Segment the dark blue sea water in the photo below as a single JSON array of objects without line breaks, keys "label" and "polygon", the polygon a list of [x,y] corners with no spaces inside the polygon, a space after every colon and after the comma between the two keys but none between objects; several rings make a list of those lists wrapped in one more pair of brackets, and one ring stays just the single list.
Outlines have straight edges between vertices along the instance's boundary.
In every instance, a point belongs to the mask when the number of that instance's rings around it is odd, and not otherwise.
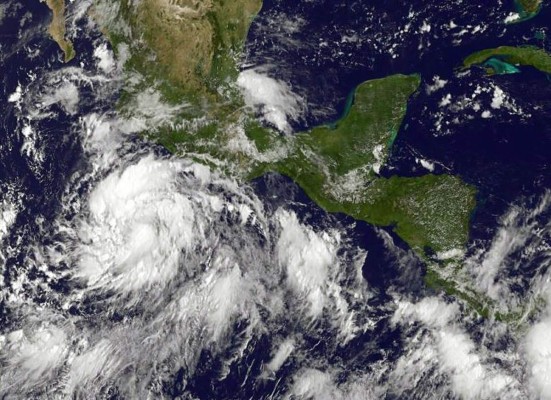
[{"label": "dark blue sea water", "polygon": [[[20,275],[19,265],[23,264],[28,250],[17,244],[17,237],[24,236],[31,240],[37,229],[37,219],[42,218],[53,220],[60,206],[59,199],[69,176],[78,163],[81,152],[77,138],[65,135],[70,122],[62,120],[45,122],[41,128],[46,134],[40,136],[37,146],[45,149],[43,164],[31,162],[22,150],[25,139],[22,133],[22,122],[16,116],[16,104],[8,101],[8,97],[15,92],[19,84],[27,86],[31,80],[29,73],[38,73],[56,64],[58,53],[54,44],[44,36],[43,30],[48,22],[49,16],[46,5],[38,2],[26,2],[21,4],[11,3],[0,29],[1,46],[0,55],[0,71],[2,71],[2,83],[0,95],[1,122],[0,128],[0,195],[2,199],[8,198],[10,193],[16,192],[16,198],[21,201],[23,211],[18,214],[13,233],[4,240],[3,246],[21,250],[11,252],[2,272],[4,281],[8,284]],[[5,299],[3,295],[0,306],[2,326],[7,327],[14,323],[10,308],[5,306]],[[29,61],[27,54],[40,49],[41,56]],[[28,271],[32,278],[36,278],[39,273],[35,271]]]},{"label": "dark blue sea water", "polygon": [[[547,32],[549,25],[549,11],[545,7],[538,16],[524,23],[507,25],[503,23],[506,16],[515,9],[513,0],[490,5],[483,1],[458,2],[452,1],[432,2],[427,0],[410,2],[406,5],[399,1],[376,2],[366,1],[354,1],[345,3],[326,1],[301,1],[269,0],[263,2],[262,10],[252,25],[248,38],[246,64],[269,67],[270,75],[291,83],[294,89],[305,96],[308,102],[309,113],[304,124],[295,128],[299,129],[333,120],[342,114],[348,94],[363,81],[400,73],[405,74],[416,73],[427,79],[436,74],[443,75],[452,74],[466,56],[478,50],[503,45],[527,44],[542,45],[542,40],[536,38],[538,32]],[[422,31],[423,27],[430,25],[430,32]]]},{"label": "dark blue sea water", "polygon": [[[529,68],[521,68],[521,74],[488,77],[479,69],[468,75],[457,75],[457,69],[464,57],[476,50],[506,44],[531,44],[547,46],[547,42],[535,37],[536,32],[548,31],[551,12],[547,8],[537,17],[521,24],[505,26],[501,22],[515,7],[507,1],[491,7],[486,2],[472,1],[468,5],[453,1],[375,2],[359,2],[267,0],[249,35],[246,62],[254,64],[268,64],[274,77],[286,81],[308,101],[308,113],[293,127],[298,130],[334,120],[343,113],[351,92],[360,82],[397,73],[419,73],[423,81],[420,90],[410,100],[406,117],[395,142],[384,175],[418,176],[427,172],[415,161],[421,157],[435,163],[435,172],[458,175],[478,189],[478,205],[472,220],[471,243],[488,241],[493,237],[499,216],[520,196],[534,197],[551,185],[548,163],[551,157],[551,83],[546,75]],[[201,399],[246,398],[256,399],[281,396],[290,385],[290,378],[301,367],[318,363],[345,366],[341,382],[357,371],[369,371],[377,361],[385,360],[390,363],[401,355],[404,337],[389,322],[392,312],[384,306],[395,292],[416,298],[428,293],[422,280],[426,268],[391,230],[377,228],[342,215],[328,215],[307,198],[303,191],[286,178],[271,174],[253,182],[252,186],[269,211],[284,207],[298,214],[302,223],[319,230],[334,226],[342,228],[354,244],[368,252],[362,274],[375,293],[369,300],[373,319],[378,321],[374,329],[341,346],[320,326],[302,339],[312,347],[307,359],[285,365],[274,380],[253,379],[262,375],[262,363],[268,361],[275,337],[284,337],[287,325],[254,339],[241,359],[223,380],[217,380],[225,357],[204,351],[193,381],[187,381],[185,366],[163,388],[165,395],[175,398],[186,393]],[[31,1],[20,4],[17,13],[6,18],[0,26],[0,68],[2,72],[0,142],[0,197],[15,189],[19,194],[24,207],[3,245],[18,249],[6,262],[3,272],[6,285],[25,274],[31,279],[43,279],[42,272],[23,268],[29,250],[20,244],[19,237],[36,237],[38,219],[54,222],[61,207],[61,197],[73,172],[87,168],[79,137],[73,134],[71,128],[81,115],[113,109],[117,96],[99,99],[82,97],[77,115],[69,116],[59,110],[62,117],[42,120],[37,147],[43,151],[44,161],[35,164],[20,152],[24,142],[21,123],[15,116],[15,104],[6,101],[19,85],[28,87],[32,79],[28,73],[38,75],[62,67],[60,50],[43,34],[50,14],[44,4]],[[454,98],[470,95],[476,85],[486,87],[491,84],[498,85],[524,110],[530,113],[530,118],[503,110],[492,110],[494,119],[471,118],[472,108],[450,112],[438,106],[448,92]],[[71,65],[92,65],[92,41],[100,36],[98,32],[89,32],[74,41],[78,56]],[[20,320],[2,300],[0,304],[0,331],[8,331]],[[449,82],[441,90],[429,93],[425,86],[432,83],[435,75]],[[434,127],[439,114],[450,124],[444,134]],[[52,285],[53,290],[61,292],[68,289],[62,280]],[[117,389],[108,389],[105,398],[118,398]],[[27,53],[40,48],[40,56],[30,60]],[[21,18],[28,13],[27,30],[20,27]],[[230,355],[240,338],[235,338],[236,343],[225,344]],[[470,31],[459,38],[453,35],[464,28]],[[69,309],[69,313],[90,313],[94,311]],[[485,27],[483,33],[472,33],[476,26]],[[480,101],[491,102],[493,91]],[[43,300],[38,292],[33,300],[39,303]],[[48,242],[48,236],[37,239]]]}]

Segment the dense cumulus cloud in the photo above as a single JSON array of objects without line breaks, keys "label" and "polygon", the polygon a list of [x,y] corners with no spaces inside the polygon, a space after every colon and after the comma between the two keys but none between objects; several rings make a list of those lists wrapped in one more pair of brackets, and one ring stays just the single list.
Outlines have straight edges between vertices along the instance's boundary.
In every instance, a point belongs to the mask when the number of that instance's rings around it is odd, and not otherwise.
[{"label": "dense cumulus cloud", "polygon": [[[427,291],[413,294],[390,287],[383,291],[369,284],[362,274],[370,252],[353,237],[351,225],[328,217],[330,223],[316,224],[304,217],[292,204],[269,205],[249,185],[234,181],[187,157],[177,158],[133,135],[140,131],[168,125],[186,105],[167,105],[152,87],[133,99],[132,112],[121,116],[107,99],[120,88],[123,68],[103,39],[96,38],[89,65],[69,66],[54,71],[34,70],[6,96],[17,122],[14,134],[23,143],[16,150],[34,178],[47,177],[48,159],[52,144],[45,141],[48,124],[70,120],[56,143],[78,137],[78,148],[82,153],[78,165],[70,171],[59,192],[60,206],[52,215],[25,220],[26,200],[18,182],[2,183],[0,205],[0,265],[3,271],[0,293],[6,324],[0,328],[0,398],[171,398],[177,395],[200,398],[195,380],[208,374],[212,387],[230,380],[232,389],[265,398],[312,399],[443,398],[480,399],[511,398],[551,399],[551,342],[548,337],[551,323],[549,272],[551,195],[519,200],[503,216],[491,242],[475,245],[463,260],[465,279],[476,283],[476,292],[492,300],[501,313],[514,316],[512,324],[493,315],[483,318],[472,311],[463,300]],[[290,132],[292,123],[298,121],[305,102],[287,84],[255,69],[243,71],[237,81],[248,105],[283,132]],[[416,261],[382,231],[383,242],[406,275]],[[529,264],[533,274],[521,277],[515,272]],[[431,92],[444,88],[438,80]],[[239,392],[219,395],[235,399]]]}]

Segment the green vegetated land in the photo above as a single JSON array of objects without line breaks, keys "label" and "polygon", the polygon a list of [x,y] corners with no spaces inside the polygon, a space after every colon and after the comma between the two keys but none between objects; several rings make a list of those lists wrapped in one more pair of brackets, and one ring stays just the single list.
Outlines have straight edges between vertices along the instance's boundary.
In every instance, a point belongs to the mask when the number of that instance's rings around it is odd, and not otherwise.
[{"label": "green vegetated land", "polygon": [[[291,136],[285,136],[259,125],[247,116],[229,116],[227,121],[214,120],[195,130],[169,128],[156,133],[154,137],[172,152],[197,155],[207,153],[210,157],[228,162],[239,169],[248,180],[269,172],[277,172],[292,178],[319,205],[327,211],[345,213],[357,219],[381,226],[392,226],[396,233],[421,255],[464,247],[468,239],[470,215],[475,205],[475,189],[455,177],[448,175],[428,175],[412,178],[399,177],[383,178],[376,172],[385,162],[405,114],[408,98],[418,89],[419,76],[394,75],[386,78],[366,82],[357,88],[354,103],[347,115],[333,126],[322,126]],[[246,121],[239,125],[238,118]]]},{"label": "green vegetated land", "polygon": [[515,0],[518,8],[520,8],[520,11],[524,12],[525,14],[532,15],[537,14],[540,9],[542,4],[542,0]]},{"label": "green vegetated land", "polygon": [[551,73],[551,55],[544,50],[533,46],[503,46],[495,48],[482,50],[471,55],[465,59],[463,64],[465,68],[469,68],[475,65],[480,65],[486,63],[493,58],[496,58],[509,64],[521,66],[531,66],[545,73]]},{"label": "green vegetated land", "polygon": [[[157,85],[167,99],[196,104],[197,119],[192,123],[184,122],[148,134],[173,152],[192,156],[197,160],[218,166],[235,175],[250,179],[271,171],[287,175],[303,188],[312,199],[329,212],[341,212],[379,226],[391,226],[399,236],[421,255],[463,247],[468,239],[469,219],[475,204],[475,190],[456,177],[428,175],[415,178],[394,177],[382,179],[376,171],[384,164],[404,117],[408,99],[419,87],[419,76],[397,75],[364,83],[357,88],[354,103],[347,115],[333,126],[322,126],[291,136],[286,136],[258,124],[229,84],[229,95],[220,96],[220,88],[235,81],[238,61],[237,53],[243,45],[250,22],[260,7],[259,0],[243,0],[242,5],[216,0],[199,3],[186,0],[168,2],[160,0],[145,0],[134,6],[127,0],[122,0],[115,13],[129,24],[121,27],[119,18],[104,25],[116,44],[125,42],[134,50],[128,63],[129,69],[155,76],[155,82],[168,82],[167,86]],[[106,6],[104,0],[97,0],[96,11],[99,15]],[[186,27],[182,20],[188,21],[190,25]],[[152,59],[150,51],[158,57]]]},{"label": "green vegetated land", "polygon": [[[381,226],[393,226],[396,233],[412,247],[422,253],[425,248],[436,252],[464,247],[468,238],[470,214],[475,205],[475,191],[459,179],[448,175],[430,175],[414,178],[393,177],[386,179],[377,174],[378,168],[385,162],[405,113],[408,99],[418,88],[419,80],[417,76],[396,75],[382,79],[365,82],[357,88],[354,103],[346,117],[337,123],[335,127],[321,126],[293,137],[279,139],[284,148],[290,149],[286,156],[274,162],[260,163],[253,171],[254,176],[269,171],[274,171],[290,177],[305,190],[308,195],[327,211],[345,213],[357,219]],[[262,146],[268,141],[267,137],[257,134],[251,138]]]},{"label": "green vegetated land", "polygon": [[[244,103],[235,81],[238,74],[238,62],[250,22],[260,8],[260,0],[243,0],[232,2],[211,0],[199,3],[191,0],[144,0],[136,6],[129,0],[96,0],[93,14],[121,56],[129,55],[126,64],[127,80],[120,106],[121,112],[132,114],[137,95],[152,88],[161,93],[164,101],[173,104],[187,104],[170,125],[143,133],[176,154],[181,154],[214,167],[242,180],[250,180],[269,172],[276,172],[290,177],[320,206],[329,212],[343,213],[378,226],[390,227],[424,259],[429,260],[431,254],[464,248],[468,239],[470,217],[475,205],[475,189],[454,176],[429,174],[418,177],[381,177],[378,172],[385,163],[404,118],[409,97],[418,90],[420,79],[418,75],[395,75],[361,84],[355,91],[350,109],[339,121],[328,126],[321,126],[293,135],[285,135],[261,125]],[[451,284],[442,285],[443,279],[432,279],[439,274],[428,275],[427,283],[461,297],[461,291]]]}]

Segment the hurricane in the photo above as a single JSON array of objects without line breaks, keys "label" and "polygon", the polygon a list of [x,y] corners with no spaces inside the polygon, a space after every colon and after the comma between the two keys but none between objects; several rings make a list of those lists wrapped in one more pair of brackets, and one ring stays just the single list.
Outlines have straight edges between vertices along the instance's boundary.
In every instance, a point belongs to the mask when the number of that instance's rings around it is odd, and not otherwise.
[{"label": "hurricane", "polygon": [[[292,178],[268,168],[247,181],[232,173],[232,159],[221,160],[182,148],[170,149],[153,135],[206,122],[194,113],[191,101],[170,102],[161,91],[162,85],[127,69],[130,49],[112,46],[93,13],[107,12],[84,1],[69,7],[67,34],[80,50],[72,63],[62,63],[59,50],[45,32],[44,4],[22,7],[11,1],[0,7],[0,25],[10,21],[15,33],[0,39],[0,66],[7,71],[0,99],[3,108],[0,138],[0,397],[8,399],[492,399],[551,399],[551,307],[551,222],[551,193],[544,183],[535,190],[506,198],[480,193],[476,199],[500,204],[489,211],[482,205],[471,214],[494,220],[496,224],[477,223],[465,248],[432,255],[406,241],[398,222],[372,224],[335,211]],[[491,79],[461,71],[441,77],[430,72],[411,102],[429,99],[439,105],[436,114],[424,109],[417,115],[431,114],[425,130],[438,140],[451,136],[464,111],[474,120],[475,93],[484,98],[495,117],[501,112],[524,121],[539,109],[519,99],[509,82],[493,83],[482,89],[472,83]],[[276,128],[276,134],[292,140],[300,124],[321,118],[328,110],[304,94],[310,92],[284,81],[289,71],[277,71],[275,55],[261,69],[242,62],[233,90],[245,97],[240,107],[256,114],[261,122]],[[299,33],[309,15],[288,19],[274,35],[276,44],[300,50]],[[431,174],[462,167],[411,149],[412,164]],[[261,153],[261,144],[241,136],[231,144],[268,162],[293,148]],[[253,35],[271,29],[287,16],[269,9],[255,21]],[[385,180],[400,168],[397,150],[373,173]],[[339,49],[369,42],[369,38],[349,32]],[[431,28],[417,15],[411,19],[423,24],[419,34],[427,36]],[[467,94],[447,97],[447,91],[457,86]],[[435,264],[440,278],[429,282]],[[373,65],[370,54],[362,68]],[[128,96],[128,86],[140,93]],[[197,141],[207,140],[197,130]],[[260,39],[249,46],[266,45]],[[483,189],[495,187],[485,181]]]}]

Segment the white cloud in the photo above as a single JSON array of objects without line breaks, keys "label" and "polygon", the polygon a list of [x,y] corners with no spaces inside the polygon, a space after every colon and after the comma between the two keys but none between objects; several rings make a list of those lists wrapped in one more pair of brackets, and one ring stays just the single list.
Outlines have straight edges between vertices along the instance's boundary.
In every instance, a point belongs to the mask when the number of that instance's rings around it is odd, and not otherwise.
[{"label": "white cloud", "polygon": [[517,21],[520,19],[520,15],[518,13],[514,12],[513,14],[513,12],[508,15],[507,16],[504,21],[505,24],[509,24]]},{"label": "white cloud", "polygon": [[104,43],[94,49],[94,55],[98,60],[97,64],[100,69],[105,73],[111,73],[116,66],[116,61],[114,60],[113,53],[108,49],[106,44]]},{"label": "white cloud", "polygon": [[537,323],[530,328],[525,339],[525,356],[528,362],[528,370],[531,386],[531,391],[535,398],[543,400],[551,399],[551,342],[550,338],[551,328],[551,318],[548,317]]},{"label": "white cloud", "polygon": [[[511,311],[525,302],[511,287],[515,282],[502,276],[507,269],[515,268],[515,265],[529,262],[532,258],[546,254],[545,236],[540,233],[551,229],[551,223],[542,223],[541,218],[551,205],[551,192],[546,192],[539,200],[535,207],[527,207],[524,201],[513,205],[500,219],[500,225],[491,243],[487,249],[482,249],[467,261],[467,265],[479,290],[492,299],[505,311]],[[522,260],[515,260],[511,258],[519,251],[523,253]],[[534,285],[534,291],[538,289]]]},{"label": "white cloud", "polygon": [[60,104],[68,114],[73,115],[77,113],[79,101],[79,92],[77,86],[71,82],[64,82],[59,86],[50,88],[44,95],[42,98],[41,107],[49,107],[54,104]]},{"label": "white cloud", "polygon": [[102,376],[114,377],[123,367],[119,348],[106,338],[99,341],[97,344],[78,355],[71,361],[70,369],[65,386],[65,390],[68,395],[77,394],[83,394],[87,392],[86,388],[95,380]]},{"label": "white cloud", "polygon": [[435,164],[434,163],[424,159],[416,159],[416,163],[417,162],[424,168],[431,172],[433,172],[435,168]]},{"label": "white cloud", "polygon": [[[78,354],[67,361],[64,391],[68,393],[96,393],[106,381],[122,382],[134,378],[123,371],[122,366],[130,366],[135,376],[147,376],[155,364],[171,371],[179,365],[187,365],[189,377],[193,375],[203,349],[209,349],[214,356],[227,345],[229,338],[241,338],[231,357],[223,360],[220,375],[225,376],[246,350],[251,337],[293,316],[301,334],[312,327],[312,317],[324,318],[332,324],[328,333],[344,343],[369,327],[360,325],[363,316],[350,309],[364,308],[365,288],[361,280],[341,284],[341,274],[346,266],[338,254],[345,247],[351,252],[353,263],[363,264],[365,255],[344,243],[336,230],[317,232],[300,222],[294,213],[280,209],[272,216],[266,215],[258,199],[234,182],[217,176],[204,167],[185,160],[163,159],[147,156],[128,165],[122,163],[93,186],[73,239],[63,245],[75,249],[78,260],[75,276],[86,281],[88,285],[65,301],[78,303],[83,297],[95,303],[97,291],[115,295],[109,300],[110,309],[130,308],[144,312],[115,327],[100,322],[83,330]],[[269,378],[280,369],[290,356],[304,357],[304,350],[293,335],[276,341],[271,358],[265,365],[264,378]],[[274,246],[273,250],[256,242],[262,233]],[[290,291],[300,300],[292,305],[286,301]],[[245,327],[239,332],[234,331],[237,320]],[[64,227],[64,234],[70,234],[71,227]]]},{"label": "white cloud", "polygon": [[300,224],[295,214],[281,212],[278,217],[280,223],[283,228],[278,243],[278,256],[282,267],[286,269],[288,285],[297,293],[305,297],[309,304],[308,314],[313,318],[317,318],[322,313],[327,301],[326,284],[329,279],[329,269],[335,264],[337,245],[328,236],[322,237]]},{"label": "white cloud", "polygon": [[505,102],[507,98],[507,96],[503,90],[497,86],[495,86],[492,100],[491,105],[492,108],[497,109],[501,108],[501,107]]},{"label": "white cloud", "polygon": [[102,285],[124,292],[132,292],[158,284],[163,285],[167,283],[178,273],[182,251],[191,252],[199,245],[197,235],[202,236],[209,222],[202,217],[208,209],[215,211],[220,207],[216,199],[198,192],[191,198],[175,189],[184,173],[193,174],[196,166],[187,166],[183,163],[147,157],[121,172],[116,171],[99,184],[90,196],[90,215],[81,225],[79,235],[83,243],[79,251],[80,257],[77,276],[86,279],[90,286]]},{"label": "white cloud", "polygon": [[314,369],[305,369],[296,379],[292,388],[292,394],[300,399],[330,400],[335,399],[337,394],[333,384],[331,376],[327,373]]},{"label": "white cloud", "polygon": [[500,371],[493,371],[484,365],[471,339],[465,334],[459,331],[444,329],[437,334],[439,337],[438,345],[440,364],[451,377],[453,387],[455,392],[465,399],[487,399],[498,398],[504,395],[507,388],[513,384],[513,378],[501,373]]},{"label": "white cloud", "polygon": [[18,213],[18,209],[17,205],[9,201],[5,200],[0,202],[0,241],[8,234],[9,230],[14,223]]},{"label": "white cloud", "polygon": [[[4,394],[6,389],[10,388],[19,393],[23,390],[28,390],[46,383],[55,377],[69,352],[69,341],[66,330],[49,322],[38,322],[36,316],[28,322],[33,329],[22,329],[10,332],[4,336],[0,336],[0,358],[6,365],[4,373],[0,375],[0,394]],[[48,311],[40,317],[48,320]]]},{"label": "white cloud", "polygon": [[427,84],[426,86],[426,90],[428,94],[431,94],[445,87],[445,86],[448,82],[448,80],[442,79],[437,75],[433,77],[433,83],[431,84]]},{"label": "white cloud", "polygon": [[303,101],[298,95],[294,93],[287,83],[272,78],[254,69],[249,69],[241,72],[237,81],[238,86],[241,88],[246,104],[262,114],[266,121],[272,124],[282,132],[291,132],[290,120],[297,121],[301,116],[304,106]]},{"label": "white cloud", "polygon": [[420,320],[427,325],[440,328],[445,326],[459,314],[459,309],[457,304],[448,304],[443,302],[437,298],[433,297],[427,297],[417,303],[403,302],[399,302],[392,321],[395,324],[403,320],[410,321]]},{"label": "white cloud", "polygon": [[23,94],[21,85],[18,85],[15,92],[12,93],[8,98],[8,102],[15,103],[19,103],[19,102],[21,99]]},{"label": "white cloud", "polygon": [[288,339],[280,344],[269,363],[265,366],[268,370],[274,373],[277,372],[286,361],[292,353],[295,348],[295,339]]},{"label": "white cloud", "polygon": [[[499,398],[517,383],[514,378],[510,376],[496,365],[491,365],[479,351],[469,335],[456,326],[456,321],[461,314],[457,304],[448,304],[433,297],[424,299],[417,303],[400,302],[393,318],[393,323],[411,323],[419,320],[430,329],[432,339],[427,339],[413,343],[421,348],[404,355],[393,372],[395,379],[407,382],[418,381],[417,375],[423,371],[418,371],[419,363],[424,364],[431,363],[430,358],[426,355],[435,354],[438,360],[438,365],[444,375],[448,376],[451,381],[453,391],[462,399],[488,399]],[[405,366],[415,370],[402,370]]]},{"label": "white cloud", "polygon": [[187,103],[172,105],[168,104],[162,100],[160,92],[148,87],[145,91],[139,93],[125,108],[124,111],[127,115],[125,119],[119,122],[120,127],[123,132],[128,133],[132,133],[144,131],[152,131],[162,126],[173,126],[174,120],[178,113],[188,107]]},{"label": "white cloud", "polygon": [[439,104],[440,107],[444,107],[449,106],[452,102],[452,95],[449,93],[442,98]]}]

